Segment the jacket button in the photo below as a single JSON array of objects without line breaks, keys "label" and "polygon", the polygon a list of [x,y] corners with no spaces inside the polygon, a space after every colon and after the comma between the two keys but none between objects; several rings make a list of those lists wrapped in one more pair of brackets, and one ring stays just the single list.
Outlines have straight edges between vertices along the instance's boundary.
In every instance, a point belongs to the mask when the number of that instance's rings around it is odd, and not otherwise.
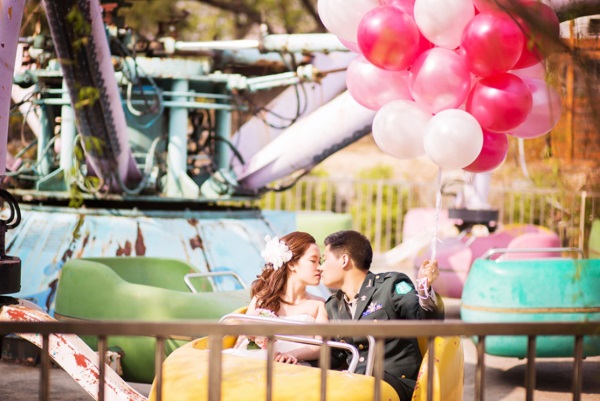
[{"label": "jacket button", "polygon": [[378,275],[374,278],[379,279],[380,276]]},{"label": "jacket button", "polygon": [[401,375],[401,378],[405,379],[407,377],[405,375]]},{"label": "jacket button", "polygon": [[365,349],[364,348],[364,345],[363,344],[359,344],[358,348],[361,350]]},{"label": "jacket button", "polygon": [[364,362],[365,358],[364,357],[360,357],[359,360],[359,362]]}]

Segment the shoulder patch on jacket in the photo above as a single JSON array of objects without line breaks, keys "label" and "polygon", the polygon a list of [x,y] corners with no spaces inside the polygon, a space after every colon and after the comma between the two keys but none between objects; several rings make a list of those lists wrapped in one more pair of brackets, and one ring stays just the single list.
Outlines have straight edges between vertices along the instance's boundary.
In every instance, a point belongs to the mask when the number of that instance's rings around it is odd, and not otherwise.
[{"label": "shoulder patch on jacket", "polygon": [[395,292],[400,295],[403,295],[409,292],[413,289],[407,282],[404,281],[398,282],[395,287]]}]

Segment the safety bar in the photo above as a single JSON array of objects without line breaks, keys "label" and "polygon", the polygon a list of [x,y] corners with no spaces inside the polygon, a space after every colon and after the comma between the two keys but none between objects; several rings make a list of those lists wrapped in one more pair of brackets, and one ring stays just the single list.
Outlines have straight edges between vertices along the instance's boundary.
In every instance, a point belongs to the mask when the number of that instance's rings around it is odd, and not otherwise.
[{"label": "safety bar", "polygon": [[[323,345],[324,343],[330,347],[344,349],[352,353],[352,357],[348,367],[348,373],[354,373],[358,364],[359,354],[357,348],[351,344],[334,341],[329,341],[325,342],[318,339],[299,336],[287,335],[275,335],[274,337],[281,340],[306,344],[311,345]],[[269,323],[281,323],[281,319],[262,316],[239,314],[229,314],[222,317],[219,321],[221,323],[226,323],[230,321],[240,320],[245,321],[255,321]],[[286,320],[284,322],[299,325],[303,325],[306,323],[290,320]],[[371,360],[371,371],[373,364]],[[370,346],[369,353],[372,351]]]},{"label": "safety bar", "polygon": [[560,247],[558,248],[494,248],[490,249],[485,253],[481,257],[481,259],[490,259],[494,255],[498,254],[515,253],[530,253],[553,252],[573,252],[579,254],[579,259],[584,258],[584,253],[582,249],[574,247]]},{"label": "safety bar", "polygon": [[205,277],[209,279],[213,287],[216,288],[215,284],[212,278],[216,276],[231,276],[235,278],[245,290],[248,288],[246,284],[242,279],[236,272],[232,271],[219,271],[217,272],[205,272],[189,273],[184,276],[184,281],[192,293],[198,293],[197,289],[193,285],[190,279],[193,278]]}]

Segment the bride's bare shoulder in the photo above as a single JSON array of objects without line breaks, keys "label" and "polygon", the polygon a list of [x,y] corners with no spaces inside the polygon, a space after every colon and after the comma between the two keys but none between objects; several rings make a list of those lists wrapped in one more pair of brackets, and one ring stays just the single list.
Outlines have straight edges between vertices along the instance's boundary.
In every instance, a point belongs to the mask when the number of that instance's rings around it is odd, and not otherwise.
[{"label": "bride's bare shoulder", "polygon": [[308,299],[311,301],[315,302],[319,302],[324,303],[325,301],[325,299],[319,296],[312,294],[308,294]]}]

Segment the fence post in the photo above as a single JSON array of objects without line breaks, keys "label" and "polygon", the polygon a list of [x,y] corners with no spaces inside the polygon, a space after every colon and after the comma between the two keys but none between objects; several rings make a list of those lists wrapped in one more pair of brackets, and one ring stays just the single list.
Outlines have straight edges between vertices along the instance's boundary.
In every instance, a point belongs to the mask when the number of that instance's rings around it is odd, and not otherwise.
[{"label": "fence post", "polygon": [[587,191],[582,191],[581,196],[581,206],[579,220],[579,230],[578,247],[584,251],[584,238],[586,218],[586,207]]}]

